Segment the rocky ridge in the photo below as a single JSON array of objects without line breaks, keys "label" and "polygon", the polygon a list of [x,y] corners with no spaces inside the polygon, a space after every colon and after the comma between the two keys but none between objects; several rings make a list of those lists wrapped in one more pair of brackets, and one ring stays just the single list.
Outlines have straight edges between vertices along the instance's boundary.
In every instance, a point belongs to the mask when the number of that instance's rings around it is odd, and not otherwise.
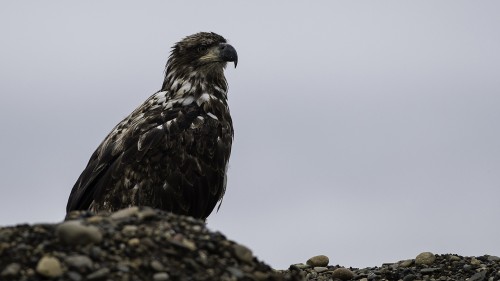
[{"label": "rocky ridge", "polygon": [[253,256],[252,251],[246,247],[227,239],[222,233],[209,231],[203,222],[189,217],[180,216],[148,208],[131,207],[108,215],[97,215],[87,212],[72,212],[66,221],[58,224],[20,225],[0,228],[0,280],[116,280],[120,281],[151,280],[157,281],[168,280],[316,280],[359,280],[364,281],[381,280],[400,281],[435,280],[444,281],[448,280],[491,281],[500,280],[500,257],[488,255],[476,257],[464,257],[452,254],[438,255],[427,252],[422,253],[412,259],[362,269],[332,265],[328,257],[323,255],[312,257],[304,263],[292,264],[288,270],[274,270]]}]

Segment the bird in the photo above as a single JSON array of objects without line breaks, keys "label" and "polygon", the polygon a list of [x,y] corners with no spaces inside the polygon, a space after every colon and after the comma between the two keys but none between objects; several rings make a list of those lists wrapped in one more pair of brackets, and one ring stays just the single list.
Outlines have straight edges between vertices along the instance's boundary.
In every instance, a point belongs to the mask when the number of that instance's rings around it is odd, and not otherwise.
[{"label": "bird", "polygon": [[97,148],[90,158],[87,165],[75,183],[69,196],[66,209],[67,215],[74,210],[86,210],[94,213],[111,212],[134,206],[146,206],[177,214],[204,220],[211,214],[217,204],[219,209],[226,189],[228,164],[234,137],[233,125],[227,99],[228,85],[224,72],[228,62],[233,62],[236,69],[239,58],[234,47],[222,36],[212,32],[200,32],[184,38],[173,46],[165,67],[165,74],[161,89],[147,99],[129,115],[116,125]]}]

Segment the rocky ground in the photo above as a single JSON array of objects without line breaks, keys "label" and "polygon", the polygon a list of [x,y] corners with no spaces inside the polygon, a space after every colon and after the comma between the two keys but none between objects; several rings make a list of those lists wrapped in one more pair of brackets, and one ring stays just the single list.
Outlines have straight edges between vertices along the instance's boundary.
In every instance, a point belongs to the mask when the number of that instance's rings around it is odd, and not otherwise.
[{"label": "rocky ground", "polygon": [[287,280],[291,281],[306,280],[401,280],[405,281],[420,280],[500,280],[500,258],[495,256],[465,257],[454,255],[436,255],[427,252],[419,255],[413,259],[385,264],[379,267],[359,269],[331,265],[327,256],[312,257],[304,263],[291,265],[288,270],[274,270],[254,257],[251,250],[244,246],[226,239],[222,233],[208,231],[203,222],[188,217],[178,216],[146,208],[133,208],[119,211],[108,216],[94,215],[87,212],[76,212],[71,214],[67,221],[57,224],[22,225],[0,228],[0,280],[122,280],[126,281],[145,280]]}]

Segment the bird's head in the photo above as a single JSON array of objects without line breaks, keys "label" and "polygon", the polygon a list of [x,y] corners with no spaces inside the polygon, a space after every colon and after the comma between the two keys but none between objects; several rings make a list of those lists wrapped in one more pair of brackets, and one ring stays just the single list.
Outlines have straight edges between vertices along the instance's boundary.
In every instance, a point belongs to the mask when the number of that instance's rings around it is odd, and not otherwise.
[{"label": "bird's head", "polygon": [[213,73],[222,72],[228,62],[234,62],[235,67],[237,66],[238,58],[237,53],[233,46],[229,45],[224,37],[212,32],[201,32],[186,37],[182,40],[174,45],[167,66],[167,73],[169,70],[169,65],[173,70],[178,71],[187,70],[191,72],[194,71],[202,74],[209,75]]}]

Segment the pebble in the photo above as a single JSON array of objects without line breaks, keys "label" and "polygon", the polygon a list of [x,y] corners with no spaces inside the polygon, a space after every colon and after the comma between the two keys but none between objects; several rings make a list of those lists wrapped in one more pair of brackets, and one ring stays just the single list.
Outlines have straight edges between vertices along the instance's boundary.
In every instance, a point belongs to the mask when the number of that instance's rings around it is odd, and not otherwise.
[{"label": "pebble", "polygon": [[415,259],[415,264],[418,265],[431,265],[436,259],[435,255],[433,253],[429,252],[421,252]]},{"label": "pebble", "polygon": [[60,261],[55,257],[47,256],[43,256],[39,261],[36,267],[36,272],[41,275],[48,278],[55,278],[60,277],[63,273],[62,267]]},{"label": "pebble", "polygon": [[137,238],[133,238],[129,240],[127,241],[129,242],[127,242],[129,246],[134,247],[138,246],[140,244],[140,240]]},{"label": "pebble", "polygon": [[90,280],[95,280],[104,279],[110,272],[110,270],[106,267],[104,267],[86,276],[87,279]]},{"label": "pebble", "polygon": [[406,275],[403,279],[403,281],[413,281],[417,279],[417,276],[413,274],[410,274]]},{"label": "pebble", "polygon": [[490,256],[492,255],[488,256],[487,260],[490,261],[500,261],[500,257],[496,256]]},{"label": "pebble", "polygon": [[11,263],[7,265],[1,273],[0,276],[5,277],[14,277],[18,275],[21,268],[21,265],[17,263]]},{"label": "pebble", "polygon": [[419,271],[423,274],[428,274],[433,273],[440,270],[440,268],[424,268]]},{"label": "pebble", "polygon": [[483,270],[483,271],[478,272],[472,276],[472,277],[467,280],[469,281],[481,281],[485,279],[486,275],[486,271]]},{"label": "pebble", "polygon": [[145,208],[144,210],[140,211],[137,215],[140,220],[143,220],[153,218],[157,215],[155,210],[151,208]]},{"label": "pebble", "polygon": [[239,244],[235,244],[234,246],[233,244],[233,249],[236,256],[240,261],[244,262],[251,263],[253,259],[253,255],[251,250],[244,246]]},{"label": "pebble", "polygon": [[155,273],[153,276],[153,280],[156,281],[164,281],[169,280],[169,275],[165,272],[158,272],[160,273]]},{"label": "pebble", "polygon": [[306,264],[300,263],[296,264],[294,264],[290,266],[290,268],[303,270],[306,269],[311,268],[311,266]]},{"label": "pebble", "polygon": [[138,229],[138,227],[134,225],[125,225],[122,230],[121,232],[125,235],[127,236],[131,236],[135,235]]},{"label": "pebble", "polygon": [[91,269],[93,264],[92,260],[88,257],[84,255],[73,255],[75,256],[70,256],[64,259],[64,262],[69,266],[77,269],[80,271],[84,271],[88,269]]},{"label": "pebble", "polygon": [[343,280],[349,280],[353,278],[354,277],[354,273],[350,270],[346,268],[338,268],[334,270],[331,275],[333,278],[337,278]]},{"label": "pebble", "polygon": [[132,206],[134,207],[131,207],[119,210],[115,212],[110,215],[110,218],[113,219],[117,220],[122,219],[133,216],[139,213],[139,208],[136,206]]},{"label": "pebble", "polygon": [[413,259],[410,259],[402,261],[400,263],[401,268],[402,267],[410,267],[414,262],[414,260]]},{"label": "pebble", "polygon": [[57,226],[56,230],[56,234],[60,240],[67,244],[74,245],[83,245],[91,243],[99,243],[102,239],[102,234],[100,230],[96,227],[92,225],[84,225],[79,221],[66,221]]},{"label": "pebble", "polygon": [[104,218],[101,216],[93,216],[88,218],[85,220],[89,223],[93,224],[101,222]]},{"label": "pebble", "polygon": [[326,267],[314,267],[313,269],[317,272],[319,273],[327,271],[329,269]]},{"label": "pebble", "polygon": [[83,277],[78,273],[73,271],[69,271],[68,273],[67,271],[67,276],[68,276],[70,280],[75,281],[79,281],[83,280]]},{"label": "pebble", "polygon": [[307,264],[313,267],[326,267],[329,263],[329,259],[327,256],[323,255],[320,255],[312,257],[311,258],[307,260],[306,264]]},{"label": "pebble", "polygon": [[165,270],[164,269],[164,267],[162,263],[156,260],[152,260],[150,264],[151,268],[158,272]]},{"label": "pebble", "polygon": [[472,258],[470,264],[475,266],[479,266],[481,263],[481,261],[475,258]]}]

